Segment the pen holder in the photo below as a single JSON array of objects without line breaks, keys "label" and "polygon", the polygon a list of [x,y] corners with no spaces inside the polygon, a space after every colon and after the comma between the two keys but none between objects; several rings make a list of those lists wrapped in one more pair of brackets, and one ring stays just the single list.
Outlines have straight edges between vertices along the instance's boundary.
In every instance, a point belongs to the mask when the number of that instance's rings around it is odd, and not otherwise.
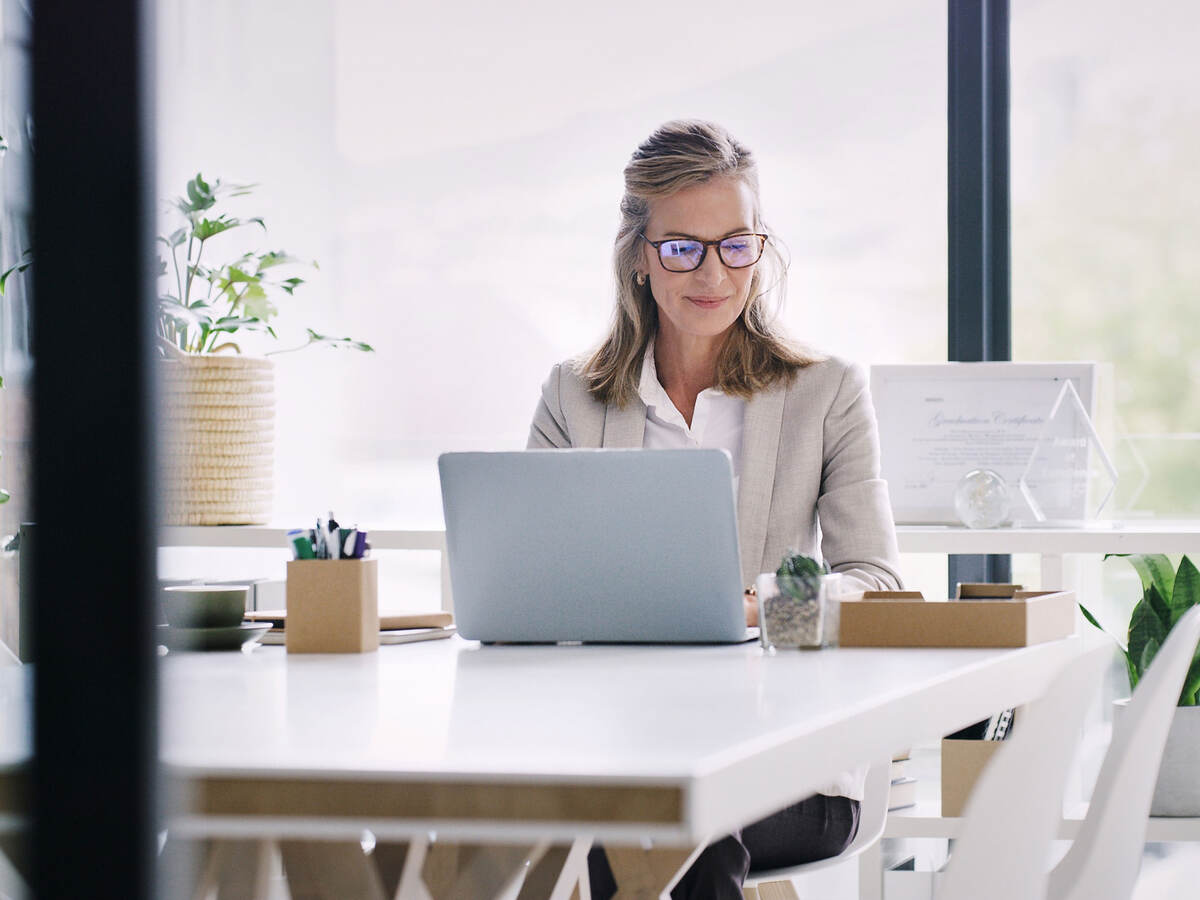
[{"label": "pen holder", "polygon": [[288,653],[359,653],[376,651],[379,645],[379,633],[377,560],[371,559],[315,560],[292,560],[287,563],[285,643]]}]

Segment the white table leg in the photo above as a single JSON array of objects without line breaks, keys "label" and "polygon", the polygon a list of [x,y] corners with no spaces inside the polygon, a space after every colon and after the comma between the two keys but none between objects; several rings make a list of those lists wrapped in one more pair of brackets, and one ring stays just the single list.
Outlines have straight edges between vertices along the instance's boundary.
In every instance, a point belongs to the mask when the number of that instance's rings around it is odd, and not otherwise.
[{"label": "white table leg", "polygon": [[580,838],[570,845],[557,845],[549,847],[539,862],[531,866],[516,900],[590,900],[590,884],[587,865],[587,856],[592,844],[591,838]]},{"label": "white table leg", "polygon": [[858,859],[858,868],[859,900],[883,900],[883,872],[882,841],[877,841],[860,853]]},{"label": "white table leg", "polygon": [[271,864],[274,858],[274,846],[270,840],[251,840],[216,839],[198,842],[199,849],[206,853],[199,877],[191,896],[200,900],[210,896],[215,889],[218,900],[267,900],[270,892]]},{"label": "white table leg", "polygon": [[530,845],[482,845],[439,841],[429,846],[421,870],[421,878],[432,900],[457,900],[470,897],[474,900],[490,900],[513,888],[517,879],[522,876],[527,865],[535,867],[548,848],[548,844]]},{"label": "white table leg", "polygon": [[613,900],[651,900],[655,898],[666,898],[668,893],[675,885],[708,844],[707,840],[690,850],[683,848],[660,848],[624,847],[605,845],[605,850],[617,888]]},{"label": "white table leg", "polygon": [[279,843],[289,890],[292,900],[339,900],[350,897],[366,900],[386,900],[384,889],[378,872],[357,841],[314,841],[286,840]]},{"label": "white table leg", "polygon": [[1064,558],[1062,554],[1056,554],[1042,553],[1041,558],[1041,589],[1065,589],[1069,587],[1065,582],[1065,573]]}]

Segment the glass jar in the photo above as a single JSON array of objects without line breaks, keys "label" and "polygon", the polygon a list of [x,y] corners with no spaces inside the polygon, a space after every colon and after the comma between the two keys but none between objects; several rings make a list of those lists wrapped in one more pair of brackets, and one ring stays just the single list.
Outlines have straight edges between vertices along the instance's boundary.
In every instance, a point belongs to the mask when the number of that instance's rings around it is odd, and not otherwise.
[{"label": "glass jar", "polygon": [[840,616],[840,596],[843,576],[839,572],[817,576],[807,581],[808,590],[807,595],[799,598],[780,592],[775,573],[763,573],[756,579],[756,587],[759,615],[760,641],[764,648],[818,648],[837,645]]}]

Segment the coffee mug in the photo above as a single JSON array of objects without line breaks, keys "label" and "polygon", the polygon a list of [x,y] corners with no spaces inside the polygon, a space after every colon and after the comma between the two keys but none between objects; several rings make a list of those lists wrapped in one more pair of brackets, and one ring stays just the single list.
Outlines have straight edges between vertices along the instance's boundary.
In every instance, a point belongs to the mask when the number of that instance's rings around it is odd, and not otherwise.
[{"label": "coffee mug", "polygon": [[164,614],[169,625],[176,628],[212,628],[237,626],[243,621],[249,589],[246,585],[194,585],[176,585],[164,587],[161,594]]}]

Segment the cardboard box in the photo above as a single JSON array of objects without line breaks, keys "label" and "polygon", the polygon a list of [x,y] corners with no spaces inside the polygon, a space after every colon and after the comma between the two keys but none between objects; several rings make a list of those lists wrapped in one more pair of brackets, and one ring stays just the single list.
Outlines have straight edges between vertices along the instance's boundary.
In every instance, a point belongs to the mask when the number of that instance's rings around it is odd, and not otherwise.
[{"label": "cardboard box", "polygon": [[285,639],[287,652],[316,653],[357,653],[376,651],[379,645],[379,628],[377,559],[322,560],[290,560],[287,564],[287,613]]},{"label": "cardboard box", "polygon": [[943,739],[941,743],[941,816],[946,817],[960,817],[976,782],[983,770],[999,748],[1005,746],[1006,742],[997,740],[961,740]]},{"label": "cardboard box", "polygon": [[1021,647],[1069,636],[1075,630],[1075,596],[1070,591],[1024,591],[1014,586],[999,586],[1010,595],[999,599],[960,599],[945,601],[926,601],[919,592],[869,591],[841,602],[840,645],[847,647]]}]

